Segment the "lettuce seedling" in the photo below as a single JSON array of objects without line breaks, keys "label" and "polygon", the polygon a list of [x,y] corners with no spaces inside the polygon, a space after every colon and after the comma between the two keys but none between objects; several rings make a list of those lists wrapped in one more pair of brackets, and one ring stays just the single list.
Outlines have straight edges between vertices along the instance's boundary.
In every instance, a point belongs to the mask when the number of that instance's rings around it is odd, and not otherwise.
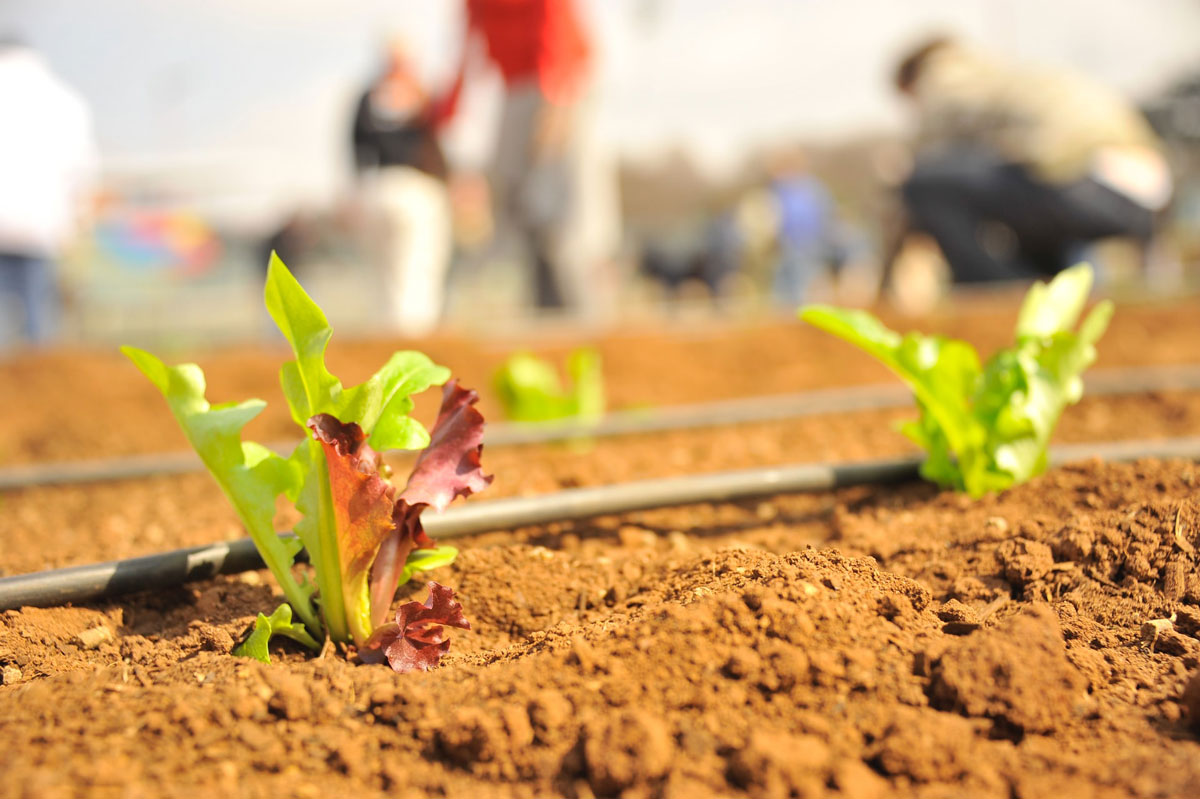
[{"label": "lettuce seedling", "polygon": [[541,422],[563,420],[576,420],[582,422],[596,422],[603,416],[606,404],[601,359],[597,351],[590,348],[578,348],[570,353],[565,364],[570,381],[569,388],[564,388],[553,365],[527,352],[519,352],[510,356],[496,373],[493,380],[494,389],[509,420],[521,422]]},{"label": "lettuce seedling", "polygon": [[[399,637],[421,644],[421,658],[394,644],[396,626],[384,623],[396,589],[415,574],[451,563],[458,552],[452,547],[438,546],[425,535],[419,516],[428,507],[441,512],[453,499],[480,491],[492,481],[480,468],[484,417],[474,408],[478,395],[448,380],[451,373],[418,351],[398,351],[365,383],[347,389],[324,365],[324,353],[332,332],[325,316],[274,253],[269,266],[265,294],[266,307],[296,355],[282,366],[279,378],[294,421],[305,431],[305,440],[286,458],[257,443],[241,439],[242,428],[266,406],[260,399],[211,406],[205,398],[204,374],[196,364],[169,366],[145,351],[126,346],[121,349],[160,390],[188,438],[229,499],[282,590],[287,603],[269,616],[259,614],[253,634],[236,651],[266,661],[269,637],[280,633],[315,650],[326,636],[336,642],[353,642],[361,652],[396,651],[389,661],[397,671],[432,667],[449,644],[441,638],[443,625],[469,628],[450,589],[431,583],[431,607],[407,622]],[[397,493],[379,453],[388,449],[423,449],[403,490]],[[441,409],[431,433],[410,416],[412,395],[444,383]],[[277,496],[291,500],[302,515],[294,538],[278,536],[273,525]],[[301,547],[307,550],[315,582],[293,572],[294,558]]]},{"label": "lettuce seedling", "polygon": [[291,605],[282,604],[269,617],[262,613],[258,613],[253,630],[247,639],[233,649],[233,654],[249,657],[265,662],[270,662],[268,646],[271,638],[276,635],[283,635],[315,651],[320,648],[320,644],[310,635],[304,624],[293,622]]},{"label": "lettuce seedling", "polygon": [[1109,300],[1097,304],[1073,333],[1092,286],[1093,274],[1090,265],[1079,264],[1058,274],[1049,284],[1037,283],[1029,290],[1018,316],[1014,345],[998,352],[981,367],[975,348],[964,341],[912,332],[901,336],[864,311],[813,305],[800,309],[800,318],[863,349],[896,373],[912,390],[921,415],[901,427],[901,432],[929,453],[920,470],[924,478],[978,497],[1023,482],[1046,470],[1048,441],[1064,408],[1079,401],[1083,391],[1082,372],[1096,360],[1095,344],[1107,327],[1114,308]]}]

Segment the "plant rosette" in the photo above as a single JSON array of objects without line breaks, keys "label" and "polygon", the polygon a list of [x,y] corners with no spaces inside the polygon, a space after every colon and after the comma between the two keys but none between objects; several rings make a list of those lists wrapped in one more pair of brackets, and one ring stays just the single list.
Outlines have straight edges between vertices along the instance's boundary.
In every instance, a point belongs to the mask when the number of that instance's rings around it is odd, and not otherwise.
[{"label": "plant rosette", "polygon": [[913,390],[920,418],[903,424],[900,431],[929,454],[920,471],[926,479],[977,497],[1024,482],[1046,470],[1048,443],[1064,408],[1079,401],[1083,392],[1082,372],[1096,360],[1095,345],[1106,329],[1114,309],[1111,301],[1098,302],[1075,332],[1094,279],[1089,264],[1079,264],[1056,275],[1048,284],[1039,282],[1030,289],[1019,312],[1014,345],[996,352],[983,366],[974,347],[965,341],[911,332],[901,336],[867,312],[812,304],[799,310],[800,318],[861,348],[893,371]]},{"label": "plant rosette", "polygon": [[[279,634],[317,651],[323,639],[354,644],[364,662],[387,662],[398,672],[432,668],[449,648],[445,627],[470,628],[451,589],[431,582],[427,603],[403,603],[389,622],[387,617],[397,588],[419,574],[452,563],[458,550],[435,544],[424,532],[420,517],[425,510],[442,511],[455,499],[483,490],[493,480],[480,465],[484,419],[475,407],[478,395],[450,380],[450,372],[417,351],[397,351],[368,381],[348,389],[325,367],[324,356],[332,331],[325,316],[276,255],[271,255],[265,291],[265,305],[296,357],[282,365],[279,378],[293,418],[306,437],[287,458],[241,436],[242,428],[266,407],[260,399],[213,405],[206,400],[204,374],[196,364],[168,366],[152,354],[129,346],[121,349],[161,392],[188,439],[231,503],[287,600],[269,616],[259,613],[252,633],[234,652],[268,662],[268,641]],[[391,449],[422,450],[403,490],[397,492],[379,453]],[[440,411],[431,432],[410,416],[413,395],[436,385],[444,385]],[[279,495],[291,501],[302,516],[293,537],[279,535],[272,524]],[[307,550],[313,576],[293,568],[300,548]]]}]

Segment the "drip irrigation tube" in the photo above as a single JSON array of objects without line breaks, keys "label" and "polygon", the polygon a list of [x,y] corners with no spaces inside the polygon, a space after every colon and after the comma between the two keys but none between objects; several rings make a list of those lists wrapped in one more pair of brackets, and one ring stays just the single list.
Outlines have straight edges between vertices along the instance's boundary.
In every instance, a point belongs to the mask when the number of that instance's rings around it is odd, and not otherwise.
[{"label": "drip irrigation tube", "polygon": [[[490,447],[547,443],[588,436],[605,437],[748,423],[777,421],[814,415],[886,409],[912,406],[912,392],[899,382],[812,390],[807,392],[718,401],[639,411],[615,411],[593,424],[570,423],[500,424],[490,426],[485,439]],[[1128,395],[1166,390],[1200,390],[1200,365],[1134,367],[1099,370],[1085,376],[1085,394],[1093,396]]]},{"label": "drip irrigation tube", "polygon": [[[821,414],[876,410],[907,406],[912,402],[910,392],[901,384],[876,384],[862,386],[815,390],[809,392],[720,401],[663,408],[611,412],[595,423],[562,422],[542,423],[491,423],[484,438],[489,447],[540,444],[586,437],[606,437],[781,420]],[[148,454],[82,461],[22,465],[0,469],[0,491],[47,485],[73,484],[190,473],[204,469],[194,452]],[[1085,377],[1086,393],[1092,396],[1128,395],[1165,390],[1200,390],[1200,365],[1180,365],[1097,370]],[[271,448],[286,454],[292,445],[278,443]]]},{"label": "drip irrigation tube", "polygon": [[[854,485],[895,483],[918,478],[919,455],[891,459],[839,464],[802,464],[648,480],[606,486],[568,489],[553,494],[471,503],[425,519],[426,530],[435,538],[450,539],[484,532],[703,502],[719,502],[797,492],[826,490]],[[189,581],[261,568],[263,564],[250,538],[124,560],[0,578],[0,611],[27,606],[42,607],[104,599],[136,591],[168,589]],[[1052,465],[1090,457],[1119,461],[1148,457],[1181,457],[1200,461],[1200,436],[1168,440],[1111,442],[1054,447],[1051,452]]]}]

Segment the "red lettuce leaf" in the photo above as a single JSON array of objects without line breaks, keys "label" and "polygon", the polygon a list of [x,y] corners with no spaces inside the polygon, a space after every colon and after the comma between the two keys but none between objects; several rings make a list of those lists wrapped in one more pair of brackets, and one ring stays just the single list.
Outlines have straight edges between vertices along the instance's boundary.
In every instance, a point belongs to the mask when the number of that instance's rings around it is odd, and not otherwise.
[{"label": "red lettuce leaf", "polygon": [[456,497],[465,497],[483,490],[492,482],[493,477],[483,473],[480,461],[483,446],[484,418],[474,406],[478,399],[477,391],[462,388],[454,379],[444,386],[442,404],[431,434],[431,443],[419,456],[400,499],[414,506],[422,503],[442,512]]},{"label": "red lettuce leaf", "polygon": [[480,461],[483,444],[484,418],[474,406],[478,399],[477,392],[463,388],[451,380],[444,388],[441,409],[431,433],[431,443],[419,456],[404,490],[395,501],[392,518],[393,532],[380,544],[371,575],[372,622],[378,626],[386,616],[409,554],[415,549],[432,548],[436,544],[425,534],[419,517],[426,506],[442,511],[458,496],[465,497],[484,489],[492,482],[493,477],[483,473]]},{"label": "red lettuce leaf", "polygon": [[359,654],[362,660],[369,663],[382,663],[385,659],[396,672],[404,673],[416,670],[427,670],[438,665],[441,656],[449,650],[450,642],[445,636],[445,626],[469,630],[471,625],[464,617],[461,604],[454,598],[454,590],[431,581],[428,585],[429,595],[425,603],[406,602],[397,609],[395,622],[378,627],[360,649]]},{"label": "red lettuce leaf", "polygon": [[381,545],[394,531],[395,488],[379,474],[381,456],[366,444],[366,435],[356,423],[343,423],[330,414],[316,414],[308,420],[308,425],[325,452],[337,538],[342,590],[347,619],[356,640],[361,642],[370,631],[370,617],[362,605],[367,593],[369,572]]}]

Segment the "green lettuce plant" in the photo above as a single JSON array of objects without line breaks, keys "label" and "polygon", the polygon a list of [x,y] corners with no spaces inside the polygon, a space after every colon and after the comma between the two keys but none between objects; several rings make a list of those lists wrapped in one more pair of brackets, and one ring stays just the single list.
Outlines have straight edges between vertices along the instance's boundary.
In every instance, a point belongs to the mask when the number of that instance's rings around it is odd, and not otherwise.
[{"label": "green lettuce plant", "polygon": [[1091,266],[1082,263],[1060,273],[1047,284],[1038,282],[1029,291],[1018,315],[1014,345],[997,352],[982,366],[975,349],[965,341],[911,332],[901,336],[867,312],[810,304],[799,311],[800,318],[865,350],[893,371],[913,390],[920,417],[901,426],[901,432],[929,453],[920,470],[925,479],[978,496],[1023,482],[1046,470],[1048,442],[1064,408],[1079,401],[1083,391],[1082,372],[1096,360],[1095,345],[1107,327],[1114,309],[1110,301],[1098,303],[1074,331],[1094,281]]},{"label": "green lettuce plant", "polygon": [[[287,458],[241,436],[242,428],[266,407],[260,399],[212,405],[205,398],[205,378],[197,364],[167,365],[146,351],[126,346],[121,349],[161,392],[191,443],[235,509],[281,589],[286,603],[269,616],[259,614],[254,631],[237,652],[267,661],[267,643],[272,635],[285,635],[315,650],[322,639],[355,644],[364,660],[386,658],[399,671],[433,666],[449,645],[441,625],[469,628],[450,590],[431,582],[429,603],[410,602],[400,608],[396,623],[385,623],[395,590],[415,574],[451,563],[458,552],[453,547],[437,546],[424,533],[419,517],[425,508],[444,509],[454,498],[480,491],[492,481],[479,465],[484,420],[474,406],[478,396],[449,380],[450,372],[415,350],[397,352],[363,384],[347,388],[325,367],[324,354],[332,332],[325,315],[273,253],[264,292],[267,309],[296,356],[282,365],[279,378],[293,419],[306,437]],[[390,449],[423,449],[405,488],[399,492],[385,479],[388,471],[378,452]],[[444,383],[443,402],[432,434],[409,415],[413,407],[411,395]],[[272,526],[279,495],[291,500],[302,516],[293,537],[281,537]],[[314,579],[292,567],[301,546],[307,551]]]},{"label": "green lettuce plant", "polygon": [[528,352],[519,352],[509,356],[494,376],[493,385],[507,419],[520,422],[540,422],[564,420],[574,420],[585,423],[598,421],[604,415],[606,400],[600,354],[593,348],[577,348],[569,354],[566,363],[566,371],[570,380],[565,388],[552,364]]}]

